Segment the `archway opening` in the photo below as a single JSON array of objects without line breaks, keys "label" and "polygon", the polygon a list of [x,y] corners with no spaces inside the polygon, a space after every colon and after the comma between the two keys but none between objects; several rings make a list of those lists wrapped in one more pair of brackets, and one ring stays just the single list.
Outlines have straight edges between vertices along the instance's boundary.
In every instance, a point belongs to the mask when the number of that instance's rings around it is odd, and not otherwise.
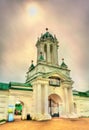
[{"label": "archway opening", "polygon": [[24,103],[21,101],[17,101],[15,104],[15,112],[14,110],[15,119],[21,119],[23,107],[24,107]]},{"label": "archway opening", "polygon": [[55,94],[51,94],[51,96],[50,94],[48,98],[49,104],[49,113],[51,116],[52,117],[60,117],[62,109],[62,100],[59,95]]}]

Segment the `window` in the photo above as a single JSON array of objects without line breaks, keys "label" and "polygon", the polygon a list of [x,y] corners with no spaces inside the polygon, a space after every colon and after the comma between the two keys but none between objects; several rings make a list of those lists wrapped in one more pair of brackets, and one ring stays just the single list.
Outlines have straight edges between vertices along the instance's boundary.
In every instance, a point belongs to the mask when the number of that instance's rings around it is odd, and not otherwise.
[{"label": "window", "polygon": [[54,86],[60,86],[60,79],[58,78],[52,78],[51,76],[49,83],[49,85]]}]

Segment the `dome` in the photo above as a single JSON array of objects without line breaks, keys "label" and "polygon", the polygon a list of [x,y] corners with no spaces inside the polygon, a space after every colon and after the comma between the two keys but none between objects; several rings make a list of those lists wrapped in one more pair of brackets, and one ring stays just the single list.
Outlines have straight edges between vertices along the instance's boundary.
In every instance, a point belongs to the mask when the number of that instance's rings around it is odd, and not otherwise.
[{"label": "dome", "polygon": [[57,41],[56,35],[51,35],[53,34],[49,33],[48,28],[46,28],[46,31],[43,35],[42,33],[39,39],[39,36],[36,44],[36,46],[40,44],[42,41],[42,43],[48,40],[49,41],[53,43],[57,43],[58,45],[58,39]]},{"label": "dome", "polygon": [[48,28],[46,28],[46,33],[42,34],[41,35],[40,40],[42,41],[49,40],[53,42],[57,41],[56,37],[52,35],[52,34],[48,32]]},{"label": "dome", "polygon": [[41,38],[46,39],[47,38],[54,39],[54,37],[52,36],[53,35],[48,32],[47,32],[41,36]]}]

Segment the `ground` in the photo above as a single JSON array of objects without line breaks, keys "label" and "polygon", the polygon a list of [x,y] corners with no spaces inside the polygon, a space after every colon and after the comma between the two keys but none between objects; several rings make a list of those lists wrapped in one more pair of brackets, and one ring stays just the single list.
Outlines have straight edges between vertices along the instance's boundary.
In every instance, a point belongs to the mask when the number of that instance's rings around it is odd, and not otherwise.
[{"label": "ground", "polygon": [[82,118],[75,120],[65,119],[55,118],[49,121],[33,121],[27,120],[23,121],[19,120],[15,120],[14,122],[9,122],[5,124],[1,125],[0,126],[0,130],[89,130],[89,118]]}]

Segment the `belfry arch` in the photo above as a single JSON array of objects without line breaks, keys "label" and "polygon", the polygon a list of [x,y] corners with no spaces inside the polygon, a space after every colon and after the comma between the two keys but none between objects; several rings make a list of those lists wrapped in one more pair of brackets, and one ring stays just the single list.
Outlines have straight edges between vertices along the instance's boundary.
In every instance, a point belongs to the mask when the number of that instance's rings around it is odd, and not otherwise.
[{"label": "belfry arch", "polygon": [[45,43],[44,48],[44,59],[47,60],[47,45]]},{"label": "belfry arch", "polygon": [[52,64],[53,62],[53,45],[51,43],[50,48],[50,58]]}]

